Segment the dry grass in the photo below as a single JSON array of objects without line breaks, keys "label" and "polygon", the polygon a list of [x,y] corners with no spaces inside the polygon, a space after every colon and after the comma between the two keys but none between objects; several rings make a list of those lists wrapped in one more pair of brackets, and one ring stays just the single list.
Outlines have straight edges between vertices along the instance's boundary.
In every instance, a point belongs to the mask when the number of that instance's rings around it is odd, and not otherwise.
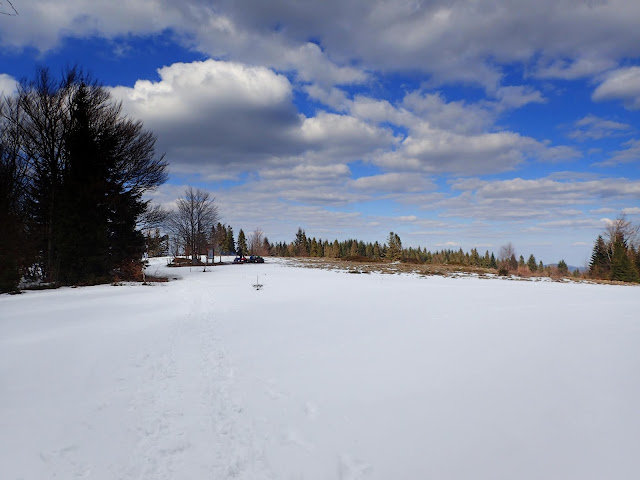
[{"label": "dry grass", "polygon": [[479,276],[494,275],[498,274],[496,270],[470,266],[419,264],[409,263],[391,262],[380,260],[372,261],[350,258],[340,259],[318,258],[294,258],[293,261],[300,266],[308,268],[319,268],[323,269],[345,271],[356,274],[380,273],[387,274],[412,273],[422,275],[432,275],[449,276],[463,274],[474,274]]},{"label": "dry grass", "polygon": [[[410,273],[427,276],[435,275],[449,277],[464,275],[472,275],[482,278],[489,278],[498,277],[498,270],[473,266],[451,265],[418,264],[394,262],[379,260],[371,261],[365,257],[339,259],[325,258],[300,257],[290,259],[299,266],[307,268],[317,268],[329,270],[343,271],[354,274],[368,274],[372,273],[395,274]],[[532,281],[538,281],[542,278],[547,278],[551,281],[565,283],[569,282],[616,285],[639,285],[622,282],[586,278],[582,277],[577,278],[570,275],[565,277],[558,275],[556,270],[551,276],[537,274],[526,269],[526,271],[511,272],[506,278],[513,280]]]}]

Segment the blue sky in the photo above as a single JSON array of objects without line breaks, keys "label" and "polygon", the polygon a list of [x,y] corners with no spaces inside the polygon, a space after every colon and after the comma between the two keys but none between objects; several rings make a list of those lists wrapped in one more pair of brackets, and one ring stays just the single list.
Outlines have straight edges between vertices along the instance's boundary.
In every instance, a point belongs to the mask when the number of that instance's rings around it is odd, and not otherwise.
[{"label": "blue sky", "polygon": [[[621,212],[640,224],[640,19],[640,2],[633,0],[591,1],[374,1],[203,1],[131,0],[127,2],[72,0],[65,2],[11,0],[19,16],[0,15],[0,91],[11,95],[17,80],[32,76],[37,65],[49,66],[55,72],[77,64],[108,86],[127,114],[142,120],[158,137],[157,147],[170,163],[170,181],[152,194],[155,201],[169,207],[189,184],[207,189],[215,196],[224,222],[248,232],[260,227],[272,241],[291,241],[299,225],[314,237],[383,241],[391,230],[399,233],[405,246],[497,250],[510,241],[518,253],[555,264],[561,258],[578,267],[587,263],[595,237]],[[0,11],[12,12],[6,0],[0,0]]]}]

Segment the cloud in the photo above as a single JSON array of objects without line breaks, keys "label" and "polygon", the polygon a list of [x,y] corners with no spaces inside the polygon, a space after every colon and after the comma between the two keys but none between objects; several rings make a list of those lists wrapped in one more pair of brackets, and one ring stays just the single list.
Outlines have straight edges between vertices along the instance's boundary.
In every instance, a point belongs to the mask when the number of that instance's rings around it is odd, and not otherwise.
[{"label": "cloud", "polygon": [[421,192],[434,189],[435,185],[428,179],[420,175],[403,173],[387,173],[385,174],[362,177],[350,182],[351,187],[358,190],[376,193],[394,193]]},{"label": "cloud", "polygon": [[18,83],[12,76],[6,74],[0,73],[0,98],[3,96],[11,96],[16,92]]},{"label": "cloud", "polygon": [[258,168],[267,165],[294,164],[305,158],[327,163],[340,159],[348,161],[369,157],[378,149],[387,147],[394,142],[393,133],[388,129],[375,126],[354,117],[323,112],[309,118],[299,114],[293,103],[293,87],[285,76],[264,67],[255,67],[233,62],[208,60],[203,62],[178,63],[158,69],[159,81],[138,80],[133,87],[116,87],[111,89],[114,96],[122,101],[124,110],[133,117],[143,120],[146,126],[158,135],[158,150],[165,151],[174,171],[179,172],[202,167],[201,174],[218,174],[212,171],[215,166],[238,171],[249,167]]},{"label": "cloud", "polygon": [[569,137],[580,141],[596,140],[628,134],[632,128],[629,124],[604,119],[590,114],[575,122],[575,129],[568,134]]},{"label": "cloud", "polygon": [[499,110],[519,108],[530,103],[546,103],[546,99],[543,97],[542,93],[529,86],[505,86],[497,89],[495,93],[496,98],[499,100],[498,108]]},{"label": "cloud", "polygon": [[458,133],[478,133],[484,131],[493,124],[496,114],[484,105],[468,104],[462,101],[447,102],[440,93],[424,94],[418,91],[407,93],[401,104],[402,109],[411,113],[413,117],[405,117],[405,121],[411,118],[411,122],[406,125],[416,127],[422,123],[427,123],[431,127]]},{"label": "cloud", "polygon": [[640,161],[640,139],[632,139],[623,144],[626,148],[621,150],[615,151],[613,155],[610,158],[603,162],[594,163],[594,166],[603,167],[609,167]]},{"label": "cloud", "polygon": [[563,146],[550,147],[543,143],[510,131],[469,134],[464,135],[445,130],[431,128],[428,124],[423,124],[405,138],[397,149],[380,155],[374,161],[385,168],[409,171],[421,171],[429,173],[455,173],[467,175],[503,172],[513,170],[529,158],[545,161],[562,161],[580,157],[579,153],[572,148]]},{"label": "cloud", "polygon": [[395,149],[376,155],[375,163],[389,170],[416,171],[431,173],[450,173],[481,174],[501,172],[512,170],[529,158],[544,161],[564,161],[580,157],[580,153],[571,147],[550,145],[511,131],[496,131],[495,121],[503,110],[530,101],[544,101],[538,92],[518,88],[504,91],[501,100],[494,102],[486,101],[475,103],[460,101],[449,102],[439,93],[408,92],[397,106],[386,100],[379,100],[361,95],[353,99],[348,110],[351,115],[372,122],[392,124],[406,129],[407,134]]},{"label": "cloud", "polygon": [[640,109],[640,67],[633,67],[621,68],[610,73],[606,76],[604,81],[596,88],[592,95],[593,101],[618,100],[622,100],[626,108],[633,110]]},{"label": "cloud", "polygon": [[292,146],[288,133],[290,129],[300,128],[303,122],[292,103],[292,88],[287,78],[263,67],[250,67],[237,63],[208,60],[203,62],[177,63],[157,70],[161,81],[139,80],[132,88],[118,87],[112,89],[113,96],[122,100],[125,111],[132,116],[143,120],[146,126],[155,132],[159,139],[159,149],[166,151],[170,161],[174,162],[227,164],[239,159],[272,155],[298,153],[302,151],[302,146]]},{"label": "cloud", "polygon": [[[528,180],[520,178],[493,181],[466,179],[452,183],[452,189],[461,193],[431,205],[431,208],[441,211],[441,217],[456,217],[495,221],[500,220],[517,221],[558,218],[549,222],[572,221],[582,216],[574,211],[581,210],[590,205],[599,205],[604,201],[609,202],[635,200],[640,199],[640,181],[620,178],[579,181],[559,181],[548,178],[544,178]],[[602,210],[592,208],[590,214],[599,214]],[[578,207],[567,210],[568,206]],[[553,222],[552,226],[559,226]]]},{"label": "cloud", "polygon": [[332,157],[346,158],[353,160],[369,157],[374,150],[390,146],[395,140],[392,132],[387,128],[378,127],[351,116],[334,114],[320,111],[315,117],[306,118],[296,134],[307,148],[324,154],[328,154]]},{"label": "cloud", "polygon": [[222,0],[214,3],[204,0],[188,0],[178,3],[167,0],[133,0],[117,3],[105,0],[72,0],[62,3],[49,0],[35,0],[21,3],[21,15],[3,24],[0,40],[5,47],[22,48],[31,46],[43,51],[55,49],[65,37],[81,38],[95,36],[111,39],[148,35],[171,31],[187,46],[216,58],[230,58],[246,64],[259,64],[280,70],[294,69],[299,80],[326,86],[367,81],[370,71],[394,72],[416,70],[430,76],[431,84],[454,81],[484,86],[489,91],[496,91],[503,80],[503,66],[518,63],[528,66],[530,74],[542,77],[571,79],[592,76],[614,67],[620,59],[637,57],[640,53],[636,20],[640,15],[640,4],[626,0],[580,1],[497,2],[493,0],[453,3],[447,0],[387,2],[382,0],[331,0],[293,4],[287,0],[274,0],[265,5],[249,0]]},{"label": "cloud", "polygon": [[535,75],[540,78],[547,79],[551,79],[574,80],[595,75],[599,73],[610,69],[616,66],[615,60],[595,55],[591,58],[582,56],[584,54],[578,53],[578,57],[569,59],[565,58],[560,58],[540,59],[537,63],[535,71]]},{"label": "cloud", "polygon": [[397,151],[385,153],[376,159],[376,163],[387,168],[406,170],[415,170],[430,173],[450,172],[472,174],[501,172],[513,169],[525,159],[523,151],[531,141],[513,132],[490,133],[475,135],[460,135],[448,131],[433,129],[425,127],[414,136],[408,136]]}]

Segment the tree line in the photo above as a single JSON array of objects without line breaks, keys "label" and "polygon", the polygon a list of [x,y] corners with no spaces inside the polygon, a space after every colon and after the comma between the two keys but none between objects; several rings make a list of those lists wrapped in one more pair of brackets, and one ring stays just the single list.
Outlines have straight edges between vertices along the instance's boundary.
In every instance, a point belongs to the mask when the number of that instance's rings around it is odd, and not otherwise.
[{"label": "tree line", "polygon": [[272,255],[282,257],[310,257],[378,261],[399,261],[405,263],[464,266],[493,269],[502,274],[513,274],[528,275],[532,274],[545,275],[568,274],[568,268],[562,259],[556,267],[544,266],[542,261],[538,262],[532,253],[526,261],[522,255],[517,259],[514,246],[510,242],[502,247],[497,256],[488,250],[481,254],[476,247],[467,252],[462,249],[446,249],[431,251],[421,246],[404,248],[400,236],[394,232],[390,232],[385,242],[366,242],[355,239],[348,239],[342,241],[308,237],[303,229],[299,227],[294,240],[290,242],[280,242],[271,246],[270,251]]},{"label": "tree line", "polygon": [[0,223],[3,227],[0,243],[0,291],[14,291],[22,278],[58,285],[95,283],[136,277],[141,271],[145,240],[140,228],[154,227],[156,210],[141,196],[167,180],[167,165],[163,157],[155,154],[156,135],[144,129],[142,122],[126,117],[106,88],[76,68],[69,69],[56,79],[47,68],[39,68],[34,78],[20,83],[15,94],[0,99]]},{"label": "tree line", "polygon": [[566,262],[562,258],[557,264],[545,265],[532,254],[525,258],[523,255],[516,256],[515,248],[510,242],[500,247],[497,255],[487,250],[482,254],[476,247],[466,252],[461,249],[445,249],[433,251],[420,247],[412,247],[404,248],[398,233],[390,232],[385,242],[365,242],[354,238],[341,241],[309,237],[300,226],[293,241],[274,243],[268,247],[269,254],[280,257],[310,257],[339,259],[361,261],[397,261],[405,263],[460,266],[494,270],[498,275],[539,276],[585,278],[631,282],[640,282],[640,249],[636,244],[639,227],[633,225],[623,216],[610,223],[603,235],[599,236],[596,242],[588,271],[583,273],[577,269],[571,272]]}]

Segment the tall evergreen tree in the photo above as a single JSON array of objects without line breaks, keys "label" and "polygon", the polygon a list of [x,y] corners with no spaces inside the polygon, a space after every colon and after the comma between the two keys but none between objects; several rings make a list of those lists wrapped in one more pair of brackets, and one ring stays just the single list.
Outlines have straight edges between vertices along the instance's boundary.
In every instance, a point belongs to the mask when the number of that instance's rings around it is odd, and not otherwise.
[{"label": "tall evergreen tree", "polygon": [[244,254],[248,253],[247,239],[246,238],[245,234],[241,228],[240,230],[237,239],[237,251],[238,255],[244,255]]},{"label": "tall evergreen tree", "polygon": [[533,254],[532,253],[528,259],[527,264],[528,267],[531,272],[536,272],[537,268],[538,268],[536,260]]},{"label": "tall evergreen tree", "polygon": [[607,245],[606,245],[602,235],[599,235],[594,245],[589,266],[589,274],[592,278],[607,279],[611,277],[611,256]]},{"label": "tall evergreen tree", "polygon": [[225,252],[229,254],[235,254],[236,250],[234,235],[233,230],[231,226],[228,226],[226,230]]},{"label": "tall evergreen tree", "polygon": [[627,245],[625,243],[622,235],[619,234],[613,246],[613,256],[611,264],[611,279],[613,280],[627,282],[636,282],[640,281],[638,272],[628,253]]},{"label": "tall evergreen tree", "polygon": [[568,266],[564,260],[560,260],[557,265],[557,269],[559,274],[564,276],[568,275],[569,271]]},{"label": "tall evergreen tree", "polygon": [[523,256],[521,254],[519,257],[518,264],[518,268],[523,268],[525,265],[525,261]]},{"label": "tall evergreen tree", "polygon": [[390,260],[395,261],[400,260],[402,253],[402,243],[400,238],[395,232],[390,232],[387,241],[388,245],[388,249],[387,256]]},{"label": "tall evergreen tree", "polygon": [[294,243],[295,254],[296,256],[305,257],[309,255],[308,243],[305,231],[299,226]]}]

